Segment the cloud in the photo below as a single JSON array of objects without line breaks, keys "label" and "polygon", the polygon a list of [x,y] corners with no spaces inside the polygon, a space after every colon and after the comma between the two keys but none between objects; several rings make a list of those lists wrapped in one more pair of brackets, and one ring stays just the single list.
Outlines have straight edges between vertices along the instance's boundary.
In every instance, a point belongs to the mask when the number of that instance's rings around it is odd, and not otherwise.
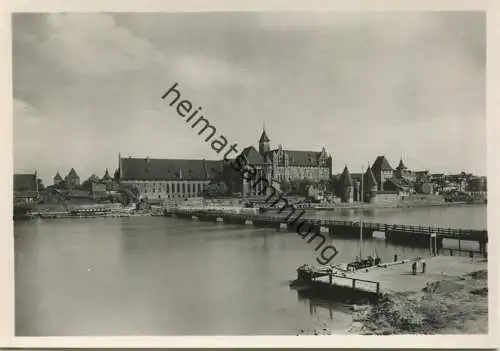
[{"label": "cloud", "polygon": [[116,25],[112,16],[105,14],[49,14],[47,18],[48,39],[41,43],[40,48],[41,54],[57,63],[62,67],[72,72],[83,75],[99,75],[134,70],[142,68],[150,62],[161,61],[163,55],[155,49],[148,40],[134,36],[131,32],[124,28]]},{"label": "cloud", "polygon": [[[112,14],[52,14],[47,16],[46,24],[49,37],[39,45],[41,54],[69,72],[83,76],[90,76],[101,77],[108,74],[123,73],[129,73],[133,71],[144,71],[146,75],[155,70],[157,79],[162,72],[166,76],[173,76],[190,84],[195,88],[203,89],[221,85],[250,84],[252,76],[233,66],[227,61],[214,55],[194,52],[189,53],[177,51],[173,45],[166,50],[159,50],[148,40],[136,35],[128,29],[117,24]],[[33,40],[33,36],[28,34],[23,40]]]},{"label": "cloud", "polygon": [[14,117],[14,123],[17,124],[31,125],[35,126],[44,123],[45,118],[39,114],[35,107],[28,103],[22,100],[14,99],[13,103]]},{"label": "cloud", "polygon": [[[101,172],[105,167],[114,168],[118,152],[156,157],[215,157],[160,97],[175,81],[184,96],[203,108],[205,116],[218,126],[219,131],[242,146],[256,142],[264,121],[273,144],[291,148],[317,149],[324,145],[335,156],[334,169],[345,164],[361,165],[381,152],[398,161],[402,151],[415,166],[445,171],[447,168],[472,168],[480,173],[485,166],[481,158],[463,149],[468,131],[479,154],[484,134],[484,18],[477,14],[386,13],[54,14],[13,16],[13,66],[14,93],[25,119],[17,121],[19,131],[16,141],[27,151],[22,154],[23,161],[54,168],[48,174],[52,176],[56,168],[81,165],[83,173]],[[49,121],[38,128],[32,126],[43,117]],[[20,122],[31,135],[19,129]],[[358,139],[363,136],[363,146]]]},{"label": "cloud", "polygon": [[256,81],[256,76],[247,73],[244,68],[239,68],[235,67],[225,60],[209,56],[209,55],[185,54],[177,56],[171,68],[174,74],[182,81],[195,88],[211,88],[221,86],[241,85],[250,87]]},{"label": "cloud", "polygon": [[13,116],[14,158],[14,169],[32,169],[36,161],[42,150],[41,145],[38,144],[37,137],[44,128],[44,124],[47,120],[31,105],[23,100],[14,99],[13,106]]}]

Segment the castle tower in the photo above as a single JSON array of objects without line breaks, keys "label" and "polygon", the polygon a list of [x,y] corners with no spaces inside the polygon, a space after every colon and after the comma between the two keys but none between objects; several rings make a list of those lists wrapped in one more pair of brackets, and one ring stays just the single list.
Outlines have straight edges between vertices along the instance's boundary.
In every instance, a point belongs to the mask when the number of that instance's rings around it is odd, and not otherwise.
[{"label": "castle tower", "polygon": [[102,178],[103,181],[110,181],[112,179],[110,175],[109,174],[107,167],[105,170],[105,173],[103,177]]},{"label": "castle tower", "polygon": [[408,170],[408,169],[404,163],[402,157],[398,166],[396,169],[396,175],[400,178],[404,178],[407,176]]},{"label": "castle tower", "polygon": [[59,172],[57,172],[55,176],[53,178],[53,184],[55,185],[60,184],[63,180],[63,179]]},{"label": "castle tower", "polygon": [[263,131],[259,140],[259,153],[263,156],[268,152],[270,151],[270,140],[266,133],[265,129],[263,129]]},{"label": "castle tower", "polygon": [[342,173],[341,178],[341,198],[342,202],[346,202],[349,203],[353,202],[353,184],[351,176],[349,171],[346,165]]},{"label": "castle tower", "polygon": [[371,168],[369,167],[368,167],[366,172],[365,172],[363,181],[364,181],[363,197],[365,202],[373,202],[375,199],[377,192],[378,187],[376,179]]}]

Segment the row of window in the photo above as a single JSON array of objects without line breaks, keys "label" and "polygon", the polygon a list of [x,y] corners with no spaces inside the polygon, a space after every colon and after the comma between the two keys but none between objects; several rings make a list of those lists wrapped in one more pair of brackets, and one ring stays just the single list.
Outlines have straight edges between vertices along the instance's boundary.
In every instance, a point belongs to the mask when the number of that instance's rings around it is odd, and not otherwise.
[{"label": "row of window", "polygon": [[141,193],[166,193],[170,194],[181,193],[199,193],[206,189],[206,184],[200,183],[140,183],[136,185]]},{"label": "row of window", "polygon": [[289,181],[297,179],[304,179],[304,178],[317,180],[322,179],[329,179],[329,170],[320,168],[313,169],[307,168],[300,168],[296,169],[279,169],[274,172],[277,174],[276,179],[280,181],[288,180]]}]

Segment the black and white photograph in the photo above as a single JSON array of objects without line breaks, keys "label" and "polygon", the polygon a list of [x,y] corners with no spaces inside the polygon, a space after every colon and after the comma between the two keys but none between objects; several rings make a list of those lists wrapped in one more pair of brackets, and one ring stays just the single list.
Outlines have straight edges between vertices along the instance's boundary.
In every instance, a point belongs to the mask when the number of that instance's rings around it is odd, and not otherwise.
[{"label": "black and white photograph", "polygon": [[487,36],[486,11],[278,11],[126,12],[17,12],[11,14],[11,46],[13,161],[12,185],[14,326],[15,337],[202,336],[293,336],[297,338],[328,335],[489,335],[489,320],[497,313],[489,308],[489,274],[486,79]]}]

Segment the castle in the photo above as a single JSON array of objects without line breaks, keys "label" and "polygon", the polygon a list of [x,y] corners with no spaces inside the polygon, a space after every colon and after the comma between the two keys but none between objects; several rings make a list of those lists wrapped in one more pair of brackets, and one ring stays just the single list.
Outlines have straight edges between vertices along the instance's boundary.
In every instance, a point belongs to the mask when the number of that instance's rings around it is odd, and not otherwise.
[{"label": "castle", "polygon": [[[306,179],[315,182],[323,180],[329,181],[332,173],[332,156],[326,152],[324,147],[319,151],[290,150],[284,149],[281,144],[272,149],[270,140],[264,128],[258,142],[258,150],[253,146],[246,147],[241,153],[247,161],[257,172],[257,178],[263,178],[268,180],[269,184],[273,184],[274,188],[279,189],[282,182],[301,180]],[[245,196],[253,196],[262,195],[262,184],[252,184],[233,172],[229,171],[225,174],[233,173],[231,179],[227,181],[230,185],[232,192],[240,192]]]}]

